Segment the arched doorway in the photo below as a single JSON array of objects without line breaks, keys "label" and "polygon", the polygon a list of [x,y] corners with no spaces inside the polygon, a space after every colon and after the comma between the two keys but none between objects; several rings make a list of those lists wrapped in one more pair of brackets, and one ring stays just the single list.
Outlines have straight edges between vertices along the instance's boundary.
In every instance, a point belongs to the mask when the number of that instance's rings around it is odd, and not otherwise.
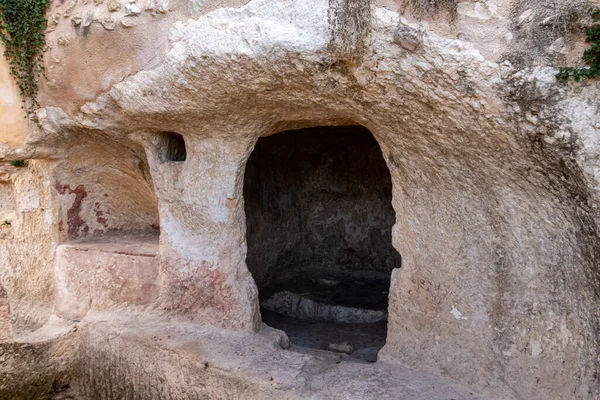
[{"label": "arched doorway", "polygon": [[259,289],[263,321],[273,327],[284,330],[290,338],[292,345],[347,353],[358,360],[375,361],[377,352],[385,343],[387,320],[387,302],[391,271],[400,267],[401,258],[392,245],[391,230],[396,218],[392,205],[392,186],[390,174],[377,142],[369,131],[361,125],[311,128],[284,132],[260,139],[247,163],[244,186],[248,249],[247,264]]}]

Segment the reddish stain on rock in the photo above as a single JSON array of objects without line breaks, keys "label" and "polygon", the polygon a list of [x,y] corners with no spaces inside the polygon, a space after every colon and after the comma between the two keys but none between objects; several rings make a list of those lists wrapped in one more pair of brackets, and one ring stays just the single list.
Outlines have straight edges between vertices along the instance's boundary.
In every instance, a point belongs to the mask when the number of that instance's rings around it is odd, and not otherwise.
[{"label": "reddish stain on rock", "polygon": [[[203,261],[198,264],[188,261],[183,261],[184,268],[178,268],[179,272],[169,271],[169,265],[166,269],[172,276],[170,298],[163,306],[165,310],[178,312],[183,314],[206,313],[209,320],[213,316],[227,314],[235,305],[233,289],[227,282],[227,274],[219,268],[214,268],[214,262]],[[216,325],[223,325],[219,317],[217,321],[208,321]]]},{"label": "reddish stain on rock", "polygon": [[87,197],[87,193],[83,185],[79,185],[75,189],[71,189],[69,185],[62,185],[57,182],[55,187],[59,194],[63,195],[66,194],[75,194],[75,199],[72,205],[67,212],[68,238],[71,239],[80,236],[80,230],[82,236],[86,236],[89,232],[89,228],[79,214],[81,211],[81,204],[83,199]]},{"label": "reddish stain on rock", "polygon": [[104,212],[101,210],[100,209],[100,203],[96,202],[95,205],[95,213],[97,222],[101,224],[104,228],[108,228],[108,225],[107,220],[104,216]]},{"label": "reddish stain on rock", "polygon": [[[218,269],[212,270],[208,269],[206,274],[209,286],[214,289],[221,290],[225,288],[225,283],[227,279],[227,274],[222,272]],[[203,266],[204,268],[204,261]]]}]

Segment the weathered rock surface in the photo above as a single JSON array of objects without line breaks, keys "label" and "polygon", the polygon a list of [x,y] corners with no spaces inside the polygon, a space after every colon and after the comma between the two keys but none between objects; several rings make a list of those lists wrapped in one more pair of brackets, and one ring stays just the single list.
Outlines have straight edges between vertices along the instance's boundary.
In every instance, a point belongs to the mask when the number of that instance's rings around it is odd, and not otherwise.
[{"label": "weathered rock surface", "polygon": [[415,29],[411,28],[407,26],[401,26],[394,34],[393,38],[393,42],[400,45],[407,50],[412,51],[417,49],[420,45],[422,41],[419,32]]},{"label": "weathered rock surface", "polygon": [[446,379],[414,371],[405,367],[387,363],[363,364],[348,362],[338,355],[310,355],[287,351],[282,348],[281,332],[263,326],[256,334],[243,336],[190,324],[165,324],[158,320],[108,314],[91,314],[80,327],[84,335],[79,372],[72,383],[85,398],[112,397],[129,397],[135,399],[157,398],[170,400],[206,398],[291,399],[321,398],[336,399],[393,399],[404,398],[417,400],[451,398],[462,400],[481,398],[477,394]]},{"label": "weathered rock surface", "polygon": [[52,316],[44,326],[38,330],[29,334],[16,337],[14,342],[6,343],[0,343],[0,392],[0,398],[9,400],[18,399],[50,399],[56,394],[67,390],[74,374],[77,358],[80,351],[81,334],[72,322]]},{"label": "weathered rock surface", "polygon": [[5,342],[12,341],[12,326],[11,321],[10,306],[7,294],[5,289],[0,285],[0,343]]},{"label": "weathered rock surface", "polygon": [[276,294],[260,303],[267,309],[283,315],[296,317],[302,319],[306,319],[330,321],[340,323],[371,323],[387,320],[387,312],[376,310],[359,309],[359,308],[321,303],[293,292],[283,291]]},{"label": "weathered rock surface", "polygon": [[107,309],[135,309],[142,311],[153,303],[158,296],[159,286],[158,278],[159,270],[156,256],[158,249],[158,237],[151,233],[136,232],[123,234],[105,236],[100,239],[84,239],[60,245],[57,249],[55,278],[56,282],[56,290],[55,311],[59,317],[80,321],[90,309],[100,310]]},{"label": "weathered rock surface", "polygon": [[[0,284],[6,288],[16,334],[41,327],[53,312],[55,292],[80,299],[84,286],[61,286],[61,260],[68,256],[66,242],[134,230],[161,230],[151,282],[157,282],[156,295],[145,297],[142,310],[188,321],[190,331],[209,325],[245,333],[226,333],[253,341],[261,327],[257,288],[246,264],[247,249],[243,189],[245,165],[259,137],[307,127],[361,125],[370,130],[380,146],[391,175],[396,219],[392,232],[394,248],[402,255],[402,268],[393,272],[390,289],[387,340],[377,363],[369,366],[327,367],[319,379],[310,374],[325,367],[257,340],[266,357],[258,359],[234,346],[216,352],[223,367],[202,369],[202,346],[217,346],[218,337],[206,335],[194,349],[170,343],[155,346],[146,332],[100,324],[85,332],[81,362],[96,369],[83,368],[82,391],[90,396],[149,398],[233,397],[324,398],[352,387],[358,398],[367,398],[386,382],[408,382],[398,375],[408,367],[420,372],[413,379],[442,375],[491,399],[596,399],[600,394],[598,363],[600,329],[599,300],[600,145],[597,84],[557,84],[553,65],[577,61],[583,48],[576,25],[564,31],[536,1],[460,1],[454,25],[442,14],[431,13],[421,25],[393,1],[374,2],[368,7],[351,8],[344,0],[204,2],[182,1],[124,3],[118,11],[108,4],[55,2],[50,14],[47,78],[41,85],[39,124],[30,124],[25,138],[21,125],[0,136],[0,160],[30,159],[26,168],[4,167],[0,175],[0,217],[10,222],[0,230]],[[135,263],[124,255],[73,256],[66,270],[83,272],[78,283],[94,282],[99,308],[116,309],[145,292],[138,284],[123,286],[126,296],[117,295],[120,276],[130,283]],[[165,159],[162,144],[165,131],[184,136],[186,161]],[[441,398],[442,388],[405,390],[380,393],[406,393],[406,398]],[[88,271],[105,271],[107,258],[126,269],[95,283]],[[248,379],[235,376],[236,363],[261,367]],[[167,392],[190,378],[199,393]],[[282,392],[269,379],[271,371],[286,371]],[[572,2],[556,0],[556,16],[573,11]],[[138,386],[118,386],[122,367]],[[62,359],[53,352],[45,352],[48,362]],[[468,392],[458,388],[456,398],[470,398]],[[0,118],[9,112],[0,103]],[[107,30],[101,22],[114,17]]]}]

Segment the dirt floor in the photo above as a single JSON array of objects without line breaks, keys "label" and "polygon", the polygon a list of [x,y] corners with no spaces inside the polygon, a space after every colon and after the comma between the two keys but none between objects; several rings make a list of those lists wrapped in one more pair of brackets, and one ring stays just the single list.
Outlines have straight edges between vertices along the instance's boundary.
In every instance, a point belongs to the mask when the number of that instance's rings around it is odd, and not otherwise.
[{"label": "dirt floor", "polygon": [[[273,310],[261,307],[263,321],[272,327],[286,332],[292,345],[292,350],[303,352],[313,349],[333,351],[350,355],[349,360],[364,362],[376,362],[377,353],[385,343],[387,328],[387,320],[370,323],[342,323],[324,320],[322,315],[316,315],[312,318],[307,318],[305,310],[304,315],[283,315]],[[335,276],[312,278],[307,273],[272,285],[264,289],[262,298],[268,299],[275,294],[287,291],[296,294],[302,301],[306,299],[318,304],[331,308],[331,314],[341,307],[356,310],[356,314],[373,311],[386,312],[389,280],[383,279],[363,279],[346,275],[345,277]]]},{"label": "dirt floor", "polygon": [[385,343],[387,327],[387,322],[382,322],[366,324],[340,324],[324,321],[303,320],[296,318],[288,317],[263,309],[261,311],[264,322],[271,327],[282,330],[288,335],[291,345],[290,350],[311,354],[310,349],[331,350],[350,355],[344,358],[349,361],[368,362],[375,362],[377,358],[377,353]]}]

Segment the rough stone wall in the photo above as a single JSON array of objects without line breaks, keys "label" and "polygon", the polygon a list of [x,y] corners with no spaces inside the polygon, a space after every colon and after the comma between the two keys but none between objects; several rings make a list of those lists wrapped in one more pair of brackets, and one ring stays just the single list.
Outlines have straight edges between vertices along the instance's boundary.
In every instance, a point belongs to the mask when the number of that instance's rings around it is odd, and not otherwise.
[{"label": "rough stone wall", "polygon": [[53,291],[54,287],[53,264],[55,247],[57,243],[56,219],[57,209],[57,200],[54,196],[51,175],[55,162],[47,160],[30,160],[26,167],[5,166],[0,175],[1,216],[0,239],[0,284],[4,286],[10,300],[12,321],[16,331],[25,330],[41,326],[49,316],[53,306]]},{"label": "rough stone wall", "polygon": [[7,342],[12,340],[12,326],[10,310],[10,306],[7,293],[4,288],[0,286],[0,343]]},{"label": "rough stone wall", "polygon": [[[154,310],[202,323],[249,331],[257,330],[260,322],[256,287],[247,267],[243,188],[244,166],[258,138],[286,130],[322,125],[360,124],[368,128],[379,142],[392,177],[395,223],[392,242],[403,258],[403,269],[395,274],[391,283],[388,339],[380,358],[446,376],[489,393],[491,398],[593,398],[600,393],[598,378],[598,296],[600,285],[597,269],[600,190],[600,140],[597,131],[598,100],[595,83],[559,86],[548,63],[576,59],[582,47],[565,39],[565,48],[542,57],[533,43],[529,51],[534,56],[516,64],[506,55],[518,50],[515,18],[537,25],[542,5],[529,1],[529,9],[513,13],[512,1],[458,2],[455,24],[433,15],[420,25],[394,2],[374,4],[360,62],[338,57],[331,47],[330,3],[326,0],[292,1],[253,0],[244,6],[191,15],[188,6],[200,3],[171,2],[172,11],[153,17],[150,11],[138,18],[149,26],[109,30],[92,20],[87,38],[62,17],[48,40],[58,43],[62,29],[68,30],[70,44],[48,75],[58,77],[54,86],[43,86],[40,126],[31,123],[24,145],[1,144],[2,160],[33,158],[27,169],[9,172],[1,204],[14,204],[10,239],[3,239],[0,255],[2,284],[20,321],[38,321],[49,314],[53,289],[54,245],[62,240],[59,226],[77,199],[77,193],[57,193],[54,176],[72,189],[101,179],[92,170],[110,151],[130,156],[108,171],[124,171],[136,194],[122,194],[124,205],[136,203],[137,193],[155,191],[160,225],[160,293]],[[156,133],[177,131],[186,139],[187,160],[179,163],[163,162],[156,149]],[[152,224],[150,201],[143,200],[141,210],[114,222],[119,226]],[[119,65],[134,55],[142,60],[131,69],[110,75],[112,59],[99,42],[119,49]],[[88,193],[86,214],[95,219],[94,205],[105,192],[99,186]],[[150,179],[139,169],[137,145],[145,149]],[[75,79],[67,81],[68,71],[81,71],[88,83]],[[91,159],[79,176],[73,166]],[[161,39],[146,32],[155,25]],[[89,230],[103,229],[97,218]],[[81,141],[82,155],[72,152]]]},{"label": "rough stone wall", "polygon": [[91,101],[115,84],[140,71],[152,69],[161,63],[169,49],[169,30],[176,21],[199,16],[224,5],[236,7],[245,4],[246,0],[225,1],[221,0],[140,0],[133,2],[126,0],[96,1],[72,0],[54,0],[49,13],[48,45],[49,49],[45,54],[46,64],[46,79],[42,80],[40,102],[47,105],[58,106],[67,111],[75,112],[86,102]]},{"label": "rough stone wall", "polygon": [[244,185],[244,197],[247,225],[248,256],[247,264],[259,288],[275,278],[298,276],[303,273],[320,273],[324,276],[334,276],[355,271],[376,271],[389,278],[392,269],[401,267],[400,257],[391,244],[391,231],[396,218],[391,203],[391,178],[378,145],[369,131],[360,127],[323,127],[314,129],[284,132],[259,140],[247,164]]}]

